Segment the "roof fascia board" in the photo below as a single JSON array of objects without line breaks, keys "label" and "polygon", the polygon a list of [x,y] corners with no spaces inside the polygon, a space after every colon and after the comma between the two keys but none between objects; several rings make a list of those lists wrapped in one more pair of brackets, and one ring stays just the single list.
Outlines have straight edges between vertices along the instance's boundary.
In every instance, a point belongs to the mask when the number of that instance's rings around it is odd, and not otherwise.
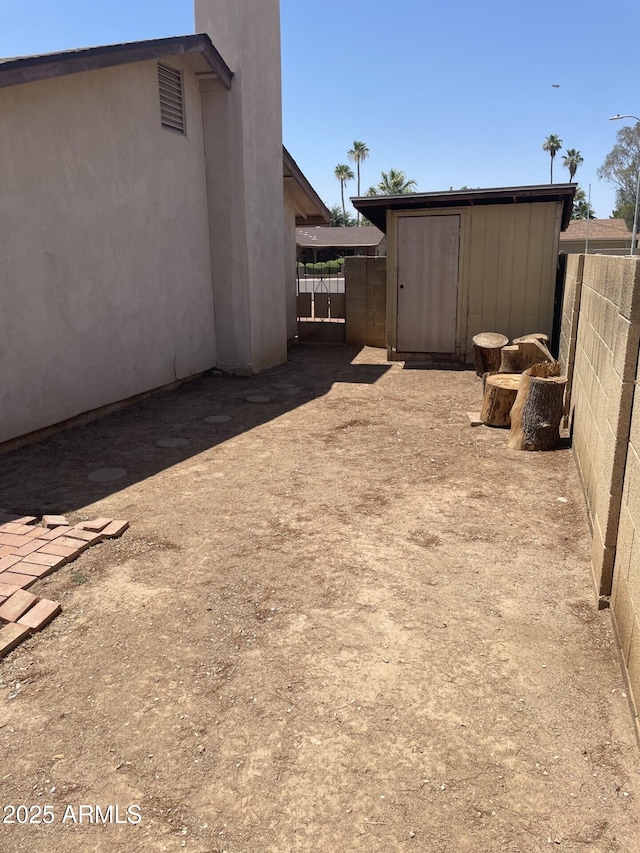
[{"label": "roof fascia board", "polygon": [[[330,212],[284,145],[283,146],[283,176],[285,185],[296,186],[295,196],[299,204],[302,195],[308,203],[305,207],[309,217],[313,217],[318,221],[314,224],[328,224],[330,220]],[[305,223],[309,225],[309,220]]]},{"label": "roof fascia board", "polygon": [[521,203],[536,203],[559,201],[563,204],[562,230],[567,229],[570,219],[576,184],[556,184],[486,189],[458,192],[428,193],[414,193],[390,196],[353,197],[350,202],[379,228],[386,229],[386,216],[385,211],[404,212],[427,209],[448,208],[463,206]]},{"label": "roof fascia board", "polygon": [[51,54],[11,59],[0,63],[0,88],[88,71],[97,70],[132,63],[181,55],[200,54],[227,89],[231,88],[233,74],[206,34],[197,34],[153,40],[95,47]]}]

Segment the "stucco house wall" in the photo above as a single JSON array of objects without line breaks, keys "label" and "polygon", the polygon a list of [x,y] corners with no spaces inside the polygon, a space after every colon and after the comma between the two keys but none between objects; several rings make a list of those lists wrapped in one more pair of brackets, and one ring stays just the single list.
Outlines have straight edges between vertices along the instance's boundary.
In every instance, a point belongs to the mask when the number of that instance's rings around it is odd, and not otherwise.
[{"label": "stucco house wall", "polygon": [[170,58],[166,63],[184,69],[186,136],[161,126],[156,61],[141,62],[0,89],[0,112],[4,126],[0,138],[0,256],[3,269],[2,307],[0,314],[0,385],[2,392],[0,442],[204,371],[217,360],[207,206],[202,115],[198,82],[181,58]]},{"label": "stucco house wall", "polygon": [[208,33],[225,61],[234,70],[234,80],[230,92],[212,91],[203,97],[208,168],[207,173],[211,210],[212,265],[216,300],[220,366],[258,371],[286,361],[287,325],[283,291],[285,273],[282,123],[279,0],[195,0],[196,30]]}]

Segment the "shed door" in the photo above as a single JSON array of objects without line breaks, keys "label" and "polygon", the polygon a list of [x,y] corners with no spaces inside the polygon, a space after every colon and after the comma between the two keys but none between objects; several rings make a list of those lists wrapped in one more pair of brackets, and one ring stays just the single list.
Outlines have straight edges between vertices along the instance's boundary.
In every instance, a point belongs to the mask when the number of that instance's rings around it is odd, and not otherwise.
[{"label": "shed door", "polygon": [[456,346],[456,313],[458,282],[460,217],[455,215],[400,217],[398,221],[398,259],[397,340],[396,349],[400,352],[423,352],[454,353]]}]

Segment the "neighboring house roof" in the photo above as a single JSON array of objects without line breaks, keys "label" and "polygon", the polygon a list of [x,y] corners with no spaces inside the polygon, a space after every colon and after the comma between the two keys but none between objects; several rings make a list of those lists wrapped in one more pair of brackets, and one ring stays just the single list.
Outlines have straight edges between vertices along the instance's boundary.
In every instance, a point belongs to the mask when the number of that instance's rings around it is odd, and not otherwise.
[{"label": "neighboring house roof", "polygon": [[374,226],[362,226],[350,227],[326,226],[324,227],[316,227],[298,228],[296,232],[296,241],[297,245],[305,248],[309,247],[322,248],[334,247],[339,248],[362,247],[374,247],[379,245],[384,238],[384,233]]},{"label": "neighboring house roof", "polygon": [[153,59],[160,59],[172,56],[184,55],[196,74],[216,75],[227,89],[231,88],[233,74],[206,33],[85,48],[49,54],[4,59],[0,59],[0,88],[88,71]]},{"label": "neighboring house roof", "polygon": [[296,209],[296,225],[327,225],[330,220],[330,212],[311,185],[298,166],[287,149],[283,145],[283,172],[285,191],[289,193]]},{"label": "neighboring house roof", "polygon": [[566,229],[569,224],[576,184],[541,185],[425,193],[413,193],[391,196],[377,196],[352,198],[351,201],[355,208],[380,229],[386,230],[386,213],[388,209],[402,211],[422,209],[517,203],[535,203],[553,201],[561,201],[563,205],[562,230]]},{"label": "neighboring house roof", "polygon": [[[631,234],[624,219],[619,218],[613,218],[609,219],[591,219],[588,223],[588,233],[589,239],[600,240],[604,240],[609,239],[618,241],[627,239],[630,240]],[[565,232],[561,236],[560,241],[585,240],[587,236],[587,220],[572,220]]]}]

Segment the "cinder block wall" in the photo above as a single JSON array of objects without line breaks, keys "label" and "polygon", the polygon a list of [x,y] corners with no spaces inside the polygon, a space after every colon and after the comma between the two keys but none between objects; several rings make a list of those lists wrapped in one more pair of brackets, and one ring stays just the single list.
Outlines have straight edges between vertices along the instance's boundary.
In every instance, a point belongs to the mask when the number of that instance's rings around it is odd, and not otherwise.
[{"label": "cinder block wall", "polygon": [[573,367],[575,360],[575,354],[584,262],[584,255],[568,255],[567,260],[563,297],[559,351],[559,361],[568,378],[566,388],[566,400],[570,401],[572,383]]},{"label": "cinder block wall", "polygon": [[577,333],[575,337],[575,358],[572,365],[570,355],[567,368],[571,381],[570,419],[573,436],[573,448],[585,492],[593,536],[591,562],[596,589],[603,602],[611,594],[634,385],[636,375],[640,334],[640,272],[637,259],[607,256],[583,256],[569,259],[567,301],[573,288],[573,309],[566,307],[560,352],[570,354],[574,314],[578,314]]},{"label": "cinder block wall", "polygon": [[346,320],[346,343],[350,344],[386,347],[386,258],[362,257],[347,257],[345,262]]},{"label": "cinder block wall", "polygon": [[635,389],[632,410],[631,427],[627,452],[617,545],[615,557],[614,577],[611,604],[618,638],[629,678],[630,686],[636,709],[640,707],[640,389],[640,365],[635,376]]}]

